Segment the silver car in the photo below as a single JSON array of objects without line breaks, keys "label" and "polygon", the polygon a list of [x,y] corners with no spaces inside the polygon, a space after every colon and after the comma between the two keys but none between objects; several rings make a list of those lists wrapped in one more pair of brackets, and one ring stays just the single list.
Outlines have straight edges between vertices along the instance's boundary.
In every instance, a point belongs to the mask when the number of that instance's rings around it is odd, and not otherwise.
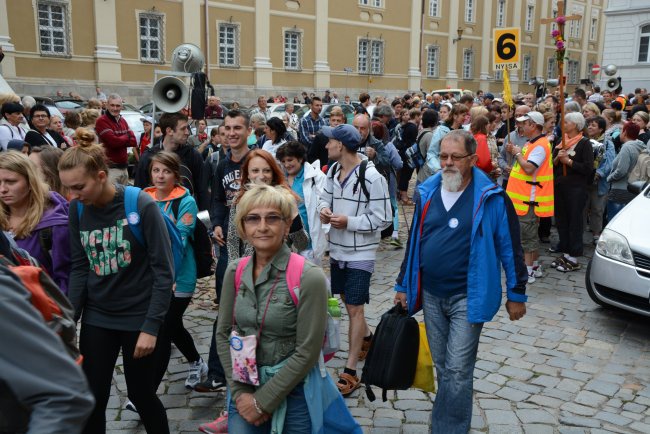
[{"label": "silver car", "polygon": [[609,222],[600,237],[593,257],[588,266],[585,279],[587,292],[593,301],[603,306],[613,306],[650,317],[650,184],[641,184],[629,185],[628,190],[639,194]]}]

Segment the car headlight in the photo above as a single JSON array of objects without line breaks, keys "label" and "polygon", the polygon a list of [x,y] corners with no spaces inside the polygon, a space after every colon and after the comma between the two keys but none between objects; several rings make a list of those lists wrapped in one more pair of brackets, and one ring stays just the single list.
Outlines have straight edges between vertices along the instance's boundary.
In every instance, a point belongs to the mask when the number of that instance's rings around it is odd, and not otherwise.
[{"label": "car headlight", "polygon": [[626,238],[622,235],[610,229],[604,229],[599,239],[595,250],[601,255],[611,259],[632,265],[634,265],[633,257]]}]

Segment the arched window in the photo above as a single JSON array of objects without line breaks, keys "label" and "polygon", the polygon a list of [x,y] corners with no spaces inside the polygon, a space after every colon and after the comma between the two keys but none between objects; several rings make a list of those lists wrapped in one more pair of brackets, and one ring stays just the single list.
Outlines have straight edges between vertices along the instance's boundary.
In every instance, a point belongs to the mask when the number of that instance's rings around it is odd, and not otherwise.
[{"label": "arched window", "polygon": [[650,62],[650,24],[641,27],[639,49],[638,62],[643,62],[647,63]]}]

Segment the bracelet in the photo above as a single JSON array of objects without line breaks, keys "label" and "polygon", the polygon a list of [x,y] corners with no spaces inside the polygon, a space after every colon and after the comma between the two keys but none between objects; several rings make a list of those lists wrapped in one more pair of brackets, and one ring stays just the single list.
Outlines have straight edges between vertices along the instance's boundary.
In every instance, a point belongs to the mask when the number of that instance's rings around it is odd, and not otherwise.
[{"label": "bracelet", "polygon": [[523,155],[520,153],[522,152],[517,152],[519,153],[516,153],[514,157],[515,157],[515,159],[519,156]]},{"label": "bracelet", "polygon": [[260,415],[262,415],[264,413],[258,404],[254,396],[253,398],[253,402],[256,412]]}]

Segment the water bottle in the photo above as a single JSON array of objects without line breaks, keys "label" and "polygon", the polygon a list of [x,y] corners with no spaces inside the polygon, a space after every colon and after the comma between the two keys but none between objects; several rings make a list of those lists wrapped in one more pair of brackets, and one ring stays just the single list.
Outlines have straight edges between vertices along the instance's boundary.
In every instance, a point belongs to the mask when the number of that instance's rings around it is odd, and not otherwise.
[{"label": "water bottle", "polygon": [[326,333],[326,339],[323,348],[323,354],[327,356],[334,353],[340,349],[340,328],[339,324],[341,317],[341,312],[337,298],[328,298],[328,317]]}]

